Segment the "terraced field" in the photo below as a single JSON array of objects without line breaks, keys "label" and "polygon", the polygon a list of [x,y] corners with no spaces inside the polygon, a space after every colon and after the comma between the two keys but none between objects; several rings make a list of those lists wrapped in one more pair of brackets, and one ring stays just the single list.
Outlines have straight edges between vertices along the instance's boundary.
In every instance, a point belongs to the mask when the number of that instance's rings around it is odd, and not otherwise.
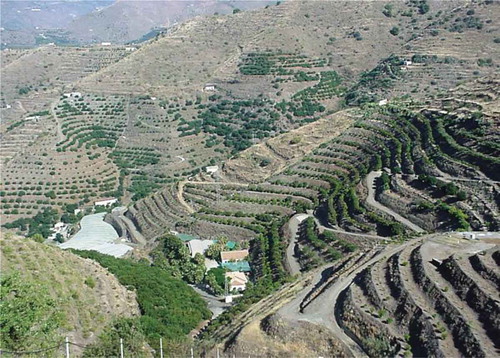
[{"label": "terraced field", "polygon": [[[2,62],[2,76],[3,80],[1,102],[6,103],[11,103],[20,96],[28,96],[33,93],[57,90],[62,91],[76,81],[100,70],[118,61],[133,52],[124,46],[65,47],[60,47],[47,45],[36,49],[23,51],[17,50],[2,50]],[[29,67],[29,71],[24,70]]]},{"label": "terraced field", "polygon": [[[188,181],[170,188],[167,204],[158,204],[158,194],[137,204],[129,215],[146,231],[146,236],[154,237],[169,229],[184,227],[199,233],[207,226],[217,225],[235,229],[234,236],[258,235],[261,231],[259,221],[266,215],[281,217],[312,209],[323,224],[343,231],[370,235],[395,236],[413,232],[413,226],[400,222],[385,211],[366,203],[368,192],[362,179],[369,173],[383,169],[383,173],[375,182],[375,199],[387,208],[429,231],[441,230],[498,229],[498,163],[495,140],[487,139],[497,137],[498,120],[494,113],[496,94],[492,94],[489,82],[476,82],[472,85],[478,93],[481,87],[491,96],[489,101],[476,100],[476,111],[471,111],[466,103],[454,102],[454,108],[450,107],[451,98],[436,100],[432,107],[413,106],[403,102],[380,106],[370,106],[352,113],[357,119],[352,126],[337,136],[333,133],[316,141],[316,148],[294,163],[256,183],[229,182],[227,178],[234,178],[240,157],[226,163],[219,183],[204,175],[198,176],[202,181]],[[278,137],[265,143],[273,143],[273,153],[278,153],[288,142]],[[252,149],[242,156],[261,163],[265,159]],[[467,143],[462,138],[464,125],[476,127],[476,131],[467,131]],[[144,224],[148,217],[155,217],[155,231]],[[280,156],[275,154],[269,158],[269,165]],[[265,166],[261,165],[263,173],[267,173]],[[292,133],[282,136],[289,138]]]},{"label": "terraced field", "polygon": [[[493,244],[481,243],[475,244],[459,239],[459,235],[442,236],[436,235],[422,244],[419,240],[393,255],[385,258],[369,266],[357,275],[352,284],[342,292],[337,302],[338,318],[344,327],[370,356],[390,352],[397,355],[430,356],[480,356],[487,357],[497,355],[499,350],[498,331],[498,292],[490,280],[483,278],[470,264],[469,260],[473,261],[478,257],[489,256],[499,248]],[[488,265],[488,270],[498,272],[498,265]],[[385,333],[382,335],[370,335],[376,331]],[[476,252],[489,249],[486,253],[474,254]]]}]

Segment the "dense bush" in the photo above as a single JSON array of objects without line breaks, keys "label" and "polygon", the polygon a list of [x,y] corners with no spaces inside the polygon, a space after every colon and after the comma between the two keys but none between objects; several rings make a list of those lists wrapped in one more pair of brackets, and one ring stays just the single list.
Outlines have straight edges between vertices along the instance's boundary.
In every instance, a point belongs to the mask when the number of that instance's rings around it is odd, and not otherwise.
[{"label": "dense bush", "polygon": [[154,265],[163,269],[170,273],[173,277],[180,278],[189,283],[196,284],[201,283],[204,277],[205,270],[204,257],[198,253],[195,257],[191,257],[188,249],[182,240],[173,235],[166,235],[160,239],[157,247],[151,254]]},{"label": "dense bush", "polygon": [[121,284],[136,290],[138,303],[142,314],[138,321],[137,326],[152,345],[157,345],[157,338],[162,337],[175,340],[182,339],[203,320],[210,318],[211,314],[203,300],[186,283],[174,278],[166,271],[159,267],[153,267],[145,264],[117,258],[92,251],[74,251],[79,255],[86,258],[90,258],[98,262],[116,276]]},{"label": "dense bush", "polygon": [[2,349],[17,351],[22,350],[38,349],[56,345],[61,342],[61,338],[56,332],[63,320],[63,316],[58,309],[56,301],[51,298],[48,292],[48,287],[23,279],[17,274],[11,274],[7,275],[3,274],[0,283],[0,340]]}]

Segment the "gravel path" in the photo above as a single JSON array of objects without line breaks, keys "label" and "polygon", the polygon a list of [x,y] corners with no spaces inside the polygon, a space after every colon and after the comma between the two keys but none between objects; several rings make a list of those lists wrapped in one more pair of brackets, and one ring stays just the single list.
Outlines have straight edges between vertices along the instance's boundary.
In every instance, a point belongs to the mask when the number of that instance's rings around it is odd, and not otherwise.
[{"label": "gravel path", "polygon": [[300,273],[300,265],[297,259],[294,254],[295,250],[295,246],[297,245],[298,241],[298,229],[301,222],[310,216],[306,214],[296,214],[289,220],[288,224],[288,228],[290,235],[290,241],[286,251],[286,256],[289,270],[291,275],[294,275]]},{"label": "gravel path", "polygon": [[366,178],[366,183],[368,191],[367,203],[373,207],[382,211],[392,216],[398,221],[411,229],[416,232],[424,232],[425,230],[421,228],[407,219],[403,217],[389,208],[383,205],[375,200],[375,180],[382,175],[382,171],[373,171],[368,174]]}]

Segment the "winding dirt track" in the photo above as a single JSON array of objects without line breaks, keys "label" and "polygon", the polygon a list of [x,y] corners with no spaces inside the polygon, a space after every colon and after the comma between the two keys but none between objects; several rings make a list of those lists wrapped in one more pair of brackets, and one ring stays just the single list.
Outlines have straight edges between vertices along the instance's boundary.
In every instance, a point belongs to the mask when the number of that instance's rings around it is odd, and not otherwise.
[{"label": "winding dirt track", "polygon": [[366,183],[368,191],[367,203],[371,206],[375,208],[388,214],[404,225],[408,227],[412,230],[419,233],[425,231],[425,230],[400,215],[389,208],[383,205],[375,200],[375,180],[382,175],[382,171],[373,171],[368,174],[366,178]]},{"label": "winding dirt track", "polygon": [[321,325],[329,329],[345,346],[353,357],[368,357],[362,349],[340,326],[335,317],[335,308],[338,297],[342,291],[346,289],[352,282],[356,275],[370,265],[380,260],[384,257],[390,256],[403,249],[408,245],[415,244],[414,240],[395,246],[387,246],[374,256],[358,265],[355,265],[342,274],[342,278],[337,280],[309,304],[301,313],[300,308],[301,303],[307,295],[317,284],[321,280],[324,269],[334,265],[328,265],[317,271],[312,282],[299,293],[296,298],[279,310],[279,313],[290,320],[301,321],[305,321]]}]

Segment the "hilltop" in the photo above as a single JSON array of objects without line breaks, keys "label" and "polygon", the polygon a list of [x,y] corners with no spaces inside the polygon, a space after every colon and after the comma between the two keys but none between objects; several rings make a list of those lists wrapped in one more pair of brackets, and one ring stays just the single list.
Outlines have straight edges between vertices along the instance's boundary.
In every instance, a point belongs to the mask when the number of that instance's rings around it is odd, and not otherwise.
[{"label": "hilltop", "polygon": [[222,14],[262,7],[271,2],[266,0],[252,1],[217,1],[211,0],[189,1],[138,1],[99,0],[91,1],[52,2],[48,3],[33,1],[14,2],[2,1],[2,48],[15,48],[32,47],[52,43],[64,46],[70,45],[78,46],[108,42],[115,44],[125,44],[133,41],[142,42],[154,37],[159,33],[167,31],[170,27],[193,17],[218,13]]}]

